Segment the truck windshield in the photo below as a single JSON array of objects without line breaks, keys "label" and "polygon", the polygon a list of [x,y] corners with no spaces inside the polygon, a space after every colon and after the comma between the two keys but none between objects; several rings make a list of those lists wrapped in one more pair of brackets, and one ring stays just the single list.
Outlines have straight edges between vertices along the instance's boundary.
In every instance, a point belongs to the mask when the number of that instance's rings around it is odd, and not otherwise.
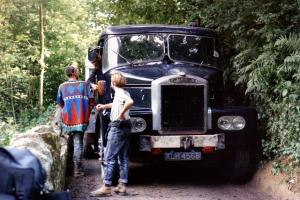
[{"label": "truck windshield", "polygon": [[173,34],[175,35],[169,35],[168,40],[169,58],[175,61],[181,61],[197,63],[201,63],[211,65],[213,65],[214,47],[215,46],[214,42],[214,38],[206,37],[202,36],[184,35],[177,35]]},{"label": "truck windshield", "polygon": [[148,62],[153,62],[162,60],[164,53],[164,41],[162,36],[158,34],[137,34],[133,35],[112,36],[108,38],[104,46],[103,58],[102,65],[104,72],[114,67],[129,64],[134,64]]}]

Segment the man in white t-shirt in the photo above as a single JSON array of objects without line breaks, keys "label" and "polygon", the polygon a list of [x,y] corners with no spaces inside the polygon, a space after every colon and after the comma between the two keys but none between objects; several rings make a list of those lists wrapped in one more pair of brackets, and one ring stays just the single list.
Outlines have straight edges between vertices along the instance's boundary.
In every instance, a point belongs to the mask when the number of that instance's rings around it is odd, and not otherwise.
[{"label": "man in white t-shirt", "polygon": [[126,185],[128,181],[128,165],[129,161],[128,154],[129,143],[129,139],[128,135],[130,131],[130,122],[129,109],[134,103],[130,96],[128,92],[123,89],[126,83],[126,78],[120,73],[114,73],[111,77],[111,85],[115,92],[115,96],[113,102],[108,104],[99,104],[95,107],[99,110],[108,109],[112,108],[110,116],[111,122],[109,125],[108,139],[106,149],[104,155],[104,177],[103,181],[104,185],[97,190],[93,191],[90,195],[99,197],[106,196],[111,196],[111,187],[116,164],[119,160],[120,171],[120,175],[119,182],[118,186],[114,190],[117,194],[126,195]]}]

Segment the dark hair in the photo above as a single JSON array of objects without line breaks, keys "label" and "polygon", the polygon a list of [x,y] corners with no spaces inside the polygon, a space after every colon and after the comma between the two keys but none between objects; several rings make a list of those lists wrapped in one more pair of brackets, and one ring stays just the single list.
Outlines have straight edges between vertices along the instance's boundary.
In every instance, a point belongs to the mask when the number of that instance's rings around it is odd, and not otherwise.
[{"label": "dark hair", "polygon": [[200,16],[194,15],[193,17],[192,15],[192,20],[189,24],[188,22],[188,26],[193,27],[200,27],[201,25],[201,20]]},{"label": "dark hair", "polygon": [[75,74],[76,67],[74,67],[74,66],[70,64],[66,66],[65,73],[67,77],[69,77],[73,76],[74,72]]},{"label": "dark hair", "polygon": [[90,62],[94,62],[97,58],[98,53],[99,54],[102,55],[103,51],[103,48],[99,46],[95,46],[97,47],[89,47],[88,50],[88,59]]}]

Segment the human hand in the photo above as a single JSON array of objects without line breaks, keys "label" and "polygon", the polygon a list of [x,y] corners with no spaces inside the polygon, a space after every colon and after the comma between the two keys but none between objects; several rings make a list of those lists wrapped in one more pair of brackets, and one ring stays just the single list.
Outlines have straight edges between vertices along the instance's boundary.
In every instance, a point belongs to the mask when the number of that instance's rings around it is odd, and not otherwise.
[{"label": "human hand", "polygon": [[91,86],[93,90],[97,90],[98,89],[98,85],[91,83]]},{"label": "human hand", "polygon": [[103,104],[97,104],[96,107],[97,110],[101,110],[105,109],[105,105]]}]

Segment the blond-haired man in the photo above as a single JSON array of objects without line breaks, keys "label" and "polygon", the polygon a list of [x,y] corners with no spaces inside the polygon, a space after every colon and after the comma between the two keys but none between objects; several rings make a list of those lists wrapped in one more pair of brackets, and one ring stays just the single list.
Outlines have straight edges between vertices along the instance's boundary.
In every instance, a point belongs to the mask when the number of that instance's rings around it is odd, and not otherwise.
[{"label": "blond-haired man", "polygon": [[108,109],[112,108],[111,109],[110,120],[107,145],[104,155],[104,173],[103,186],[96,190],[91,192],[91,196],[98,196],[98,197],[111,195],[111,187],[116,164],[119,160],[120,172],[119,184],[114,191],[118,194],[122,195],[126,194],[126,185],[128,181],[128,165],[129,161],[128,157],[129,139],[128,134],[130,130],[130,122],[129,109],[134,103],[127,91],[123,89],[126,83],[126,78],[120,73],[114,73],[111,77],[111,83],[112,87],[115,92],[115,96],[113,102],[108,104],[99,104],[95,107],[99,110]]}]

